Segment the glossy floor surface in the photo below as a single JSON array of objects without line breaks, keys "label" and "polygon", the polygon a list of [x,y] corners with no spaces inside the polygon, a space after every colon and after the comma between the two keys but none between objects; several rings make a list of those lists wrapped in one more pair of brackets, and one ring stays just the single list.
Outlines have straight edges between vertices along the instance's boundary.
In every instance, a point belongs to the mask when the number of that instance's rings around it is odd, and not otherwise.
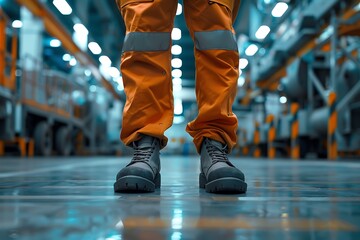
[{"label": "glossy floor surface", "polygon": [[360,162],[296,161],[287,160],[275,161],[252,159],[233,159],[234,164],[242,169],[246,174],[248,186],[248,194],[238,195],[219,195],[209,194],[198,188],[198,176],[199,162],[197,157],[187,157],[163,156],[162,161],[162,188],[154,193],[146,194],[114,194],[113,189],[114,178],[118,170],[128,162],[130,158],[74,158],[70,159],[54,158],[45,159],[39,158],[32,159],[0,158],[0,239],[102,239],[106,240],[127,239],[169,239],[173,240],[188,239],[335,239],[343,240],[360,239]]}]

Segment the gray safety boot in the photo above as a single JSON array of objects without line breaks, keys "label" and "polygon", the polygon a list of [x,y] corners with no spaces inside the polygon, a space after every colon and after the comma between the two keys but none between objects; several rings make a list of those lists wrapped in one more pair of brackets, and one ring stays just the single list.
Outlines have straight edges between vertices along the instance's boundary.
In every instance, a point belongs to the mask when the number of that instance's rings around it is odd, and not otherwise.
[{"label": "gray safety boot", "polygon": [[139,141],[133,143],[134,155],[131,161],[127,166],[120,170],[116,177],[116,181],[114,184],[114,192],[153,192],[155,188],[159,188],[161,183],[160,166],[160,159],[159,155],[160,147],[160,143],[159,139],[149,136],[144,135]]},{"label": "gray safety boot", "polygon": [[247,185],[245,182],[245,178],[243,173],[232,164],[229,160],[227,156],[227,146],[221,143],[211,139],[204,138],[201,148],[201,172],[199,176],[199,188],[205,188],[206,191],[212,193],[245,193],[247,189]]}]

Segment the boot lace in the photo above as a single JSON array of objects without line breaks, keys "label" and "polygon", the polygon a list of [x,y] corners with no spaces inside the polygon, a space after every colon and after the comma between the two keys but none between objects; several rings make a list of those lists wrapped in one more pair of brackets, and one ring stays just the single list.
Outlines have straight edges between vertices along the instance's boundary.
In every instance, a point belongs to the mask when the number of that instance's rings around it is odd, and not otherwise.
[{"label": "boot lace", "polygon": [[209,154],[212,159],[212,164],[214,164],[218,162],[222,162],[229,163],[229,160],[226,153],[226,147],[225,147],[222,149],[217,148],[217,147],[212,145],[208,145],[206,148]]},{"label": "boot lace", "polygon": [[146,150],[135,147],[134,149],[134,153],[132,161],[133,163],[138,162],[148,162],[153,152],[153,149]]}]

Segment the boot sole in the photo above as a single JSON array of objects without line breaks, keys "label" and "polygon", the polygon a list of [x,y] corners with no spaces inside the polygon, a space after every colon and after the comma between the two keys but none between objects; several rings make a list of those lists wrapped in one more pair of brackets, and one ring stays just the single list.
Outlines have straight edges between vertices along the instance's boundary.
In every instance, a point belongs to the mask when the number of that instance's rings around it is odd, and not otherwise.
[{"label": "boot sole", "polygon": [[156,188],[160,188],[161,182],[161,176],[162,175],[158,174],[153,181],[147,179],[139,176],[131,175],[120,178],[114,183],[114,192],[133,192],[137,193],[146,192],[154,192]]},{"label": "boot sole", "polygon": [[204,174],[200,173],[199,178],[199,187],[201,188],[205,188],[206,192],[213,193],[246,193],[247,189],[247,184],[243,181],[241,179],[230,177],[226,177],[217,179],[210,182],[207,182],[206,178]]}]

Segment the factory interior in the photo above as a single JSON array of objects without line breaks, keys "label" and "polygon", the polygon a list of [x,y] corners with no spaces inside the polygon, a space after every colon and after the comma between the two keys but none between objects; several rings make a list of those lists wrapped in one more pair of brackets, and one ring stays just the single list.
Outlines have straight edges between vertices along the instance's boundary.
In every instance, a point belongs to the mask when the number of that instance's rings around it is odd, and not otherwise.
[{"label": "factory interior", "polygon": [[[199,187],[200,159],[192,138],[184,129],[198,114],[196,94],[196,69],[194,53],[194,43],[185,21],[184,6],[188,0],[153,0],[178,2],[171,38],[171,73],[174,113],[172,126],[164,133],[168,139],[167,146],[161,152],[161,187],[153,192],[123,193],[114,192],[114,184],[117,172],[128,164],[132,157],[133,149],[123,143],[120,138],[126,97],[120,64],[126,32],[125,24],[116,0],[0,0],[0,239],[85,239],[108,240],[135,239],[316,239],[360,240],[360,0],[193,0],[228,6],[237,2],[241,5],[233,25],[239,54],[239,72],[236,97],[231,109],[238,119],[237,142],[229,155],[231,162],[245,174],[248,192],[239,194],[210,193]],[[152,1],[132,0],[130,4]]]}]

